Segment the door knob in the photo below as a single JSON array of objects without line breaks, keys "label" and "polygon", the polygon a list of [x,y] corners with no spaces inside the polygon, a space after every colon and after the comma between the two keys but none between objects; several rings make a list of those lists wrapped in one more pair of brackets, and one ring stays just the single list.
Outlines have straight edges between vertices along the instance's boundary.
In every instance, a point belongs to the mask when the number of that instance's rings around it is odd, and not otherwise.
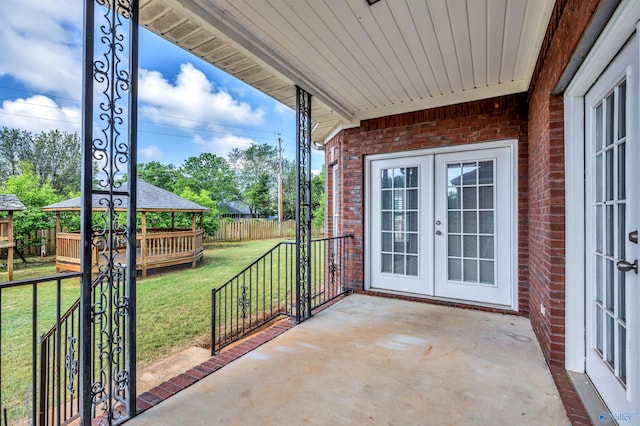
[{"label": "door knob", "polygon": [[439,230],[438,230],[434,232],[436,233],[434,234],[438,235],[442,235],[442,232]]},{"label": "door knob", "polygon": [[624,260],[619,260],[616,264],[617,269],[622,272],[627,272],[631,270],[633,270],[637,275],[638,271],[638,260],[636,260],[632,263],[629,262]]}]

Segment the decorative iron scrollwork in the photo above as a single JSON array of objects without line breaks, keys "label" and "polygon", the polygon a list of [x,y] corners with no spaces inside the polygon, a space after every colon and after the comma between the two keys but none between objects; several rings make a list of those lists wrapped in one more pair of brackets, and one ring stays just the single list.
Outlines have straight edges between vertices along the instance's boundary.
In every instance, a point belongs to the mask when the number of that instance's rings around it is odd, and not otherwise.
[{"label": "decorative iron scrollwork", "polygon": [[247,317],[247,309],[250,308],[251,302],[250,298],[247,295],[247,289],[246,285],[242,285],[241,289],[241,293],[239,297],[238,298],[238,306],[240,307],[241,311],[241,315],[242,319],[246,319]]},{"label": "decorative iron scrollwork", "polygon": [[337,266],[335,259],[335,255],[336,255],[335,251],[332,250],[329,255],[329,268],[328,266],[329,282],[330,284],[332,289],[334,288]]},{"label": "decorative iron scrollwork", "polygon": [[[91,79],[87,78],[84,92],[85,148],[83,165],[93,164],[92,185],[85,179],[83,183],[83,200],[90,196],[95,214],[90,228],[85,225],[83,238],[90,242],[97,259],[85,250],[82,265],[90,265],[95,274],[91,284],[91,292],[82,299],[89,306],[83,320],[90,316],[91,328],[82,332],[92,345],[91,358],[86,353],[82,358],[82,366],[90,372],[82,376],[81,383],[83,406],[81,415],[83,424],[91,424],[91,418],[111,424],[135,413],[135,361],[131,357],[135,350],[135,306],[129,299],[135,290],[135,265],[129,265],[136,248],[129,245],[135,241],[136,224],[134,219],[136,192],[135,182],[136,122],[137,112],[138,0],[90,0],[85,10],[85,30],[92,35],[85,38],[85,51],[90,52],[85,59],[85,70],[91,70]],[[119,210],[134,212],[125,219]],[[129,178],[128,186],[123,185],[124,172]],[[122,249],[123,240],[127,245],[126,256]]]},{"label": "decorative iron scrollwork", "polygon": [[75,356],[76,351],[75,348],[76,338],[73,336],[68,336],[67,341],[67,349],[65,357],[65,369],[67,373],[68,382],[67,389],[72,396],[75,393],[74,380],[77,375],[78,371],[78,362]]},{"label": "decorative iron scrollwork", "polygon": [[297,285],[296,293],[297,299],[297,311],[296,318],[299,323],[310,316],[311,296],[310,258],[311,252],[311,129],[311,95],[299,87],[297,87],[297,149],[296,167],[297,195],[296,221],[297,221],[296,239]]}]

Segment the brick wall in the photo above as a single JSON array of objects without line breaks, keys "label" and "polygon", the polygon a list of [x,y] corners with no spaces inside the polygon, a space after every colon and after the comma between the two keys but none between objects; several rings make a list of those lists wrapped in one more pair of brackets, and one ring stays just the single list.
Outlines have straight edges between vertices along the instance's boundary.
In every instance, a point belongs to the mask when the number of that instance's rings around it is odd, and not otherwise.
[{"label": "brick wall", "polygon": [[[563,97],[551,95],[597,5],[600,0],[564,0],[557,1],[538,61],[529,93],[529,153],[529,239],[529,287],[530,319],[546,358],[551,364],[564,365],[565,353],[565,203],[564,145],[564,112]],[[544,306],[546,314],[542,316],[540,306]]]},{"label": "brick wall", "polygon": [[[519,236],[518,259],[518,282],[520,313],[529,316],[545,356],[550,364],[564,366],[565,350],[565,236],[564,112],[563,97],[552,94],[600,0],[557,0],[535,69],[527,96],[515,95],[362,121],[360,127],[343,131],[327,144],[327,153],[334,147],[341,180],[341,234],[353,233],[356,237],[350,268],[350,285],[357,290],[363,288],[364,272],[364,155],[383,153],[514,138],[519,140],[518,179],[518,230]],[[327,208],[331,209],[332,194],[329,193]],[[327,164],[337,163],[327,155]],[[329,217],[326,229],[332,229]],[[541,315],[541,305],[547,314]],[[331,187],[330,173],[327,186]]]},{"label": "brick wall", "polygon": [[[527,110],[526,95],[520,94],[396,115],[363,121],[359,127],[342,131],[328,143],[325,149],[327,167],[327,213],[332,211],[332,189],[331,167],[337,165],[339,169],[340,213],[340,235],[351,234],[355,235],[349,267],[349,286],[360,291],[364,285],[364,187],[365,177],[364,173],[365,155],[477,143],[497,140],[518,139],[518,230],[520,244],[518,248],[518,276],[520,313],[528,314],[528,246],[526,242],[528,231],[528,217]],[[332,220],[328,213],[326,230],[332,230]]]}]

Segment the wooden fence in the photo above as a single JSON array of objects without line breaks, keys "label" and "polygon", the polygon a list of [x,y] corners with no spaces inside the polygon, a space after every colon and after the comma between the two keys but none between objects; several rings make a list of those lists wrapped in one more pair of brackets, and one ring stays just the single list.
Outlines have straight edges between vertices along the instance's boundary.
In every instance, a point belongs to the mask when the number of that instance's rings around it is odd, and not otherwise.
[{"label": "wooden fence", "polygon": [[[291,220],[280,222],[273,220],[244,220],[232,222],[221,220],[218,231],[213,235],[204,235],[204,242],[244,241],[277,238],[295,238],[295,221]],[[44,230],[45,246],[46,254],[50,256],[56,254],[56,234],[55,229]],[[25,250],[25,255],[30,256],[37,256],[41,254],[41,246],[29,247]],[[324,227],[313,227],[312,232],[312,236],[320,236],[324,235]],[[42,230],[32,233],[31,237],[38,240],[42,239]],[[6,249],[0,249],[0,257],[6,257]]]},{"label": "wooden fence", "polygon": [[[44,247],[47,255],[55,255],[56,247],[56,234],[55,229],[44,230],[44,234],[40,231],[36,231],[30,235],[30,238],[41,241],[43,234],[45,241]],[[40,245],[33,247],[29,247],[24,250],[24,254],[27,256],[39,256],[41,253],[41,246]],[[0,249],[0,258],[6,257],[6,249]],[[14,256],[15,258],[15,251]]]},{"label": "wooden fence", "polygon": [[[244,220],[235,222],[221,221],[217,232],[213,235],[205,235],[204,242],[240,241],[255,240],[277,238],[295,238],[295,221],[291,220],[280,222],[273,220],[266,221],[252,220]],[[324,227],[315,228],[315,226],[312,230],[312,235],[316,236],[320,236],[324,234]]]}]

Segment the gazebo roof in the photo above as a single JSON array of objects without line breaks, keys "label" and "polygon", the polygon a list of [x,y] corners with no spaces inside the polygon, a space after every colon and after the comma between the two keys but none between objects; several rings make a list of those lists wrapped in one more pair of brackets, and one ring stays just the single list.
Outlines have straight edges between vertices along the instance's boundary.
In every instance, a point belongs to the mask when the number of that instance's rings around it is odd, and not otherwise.
[{"label": "gazebo roof", "polygon": [[0,194],[0,211],[18,211],[27,210],[23,203],[19,200],[17,196],[12,194]]},{"label": "gazebo roof", "polygon": [[[137,183],[137,211],[170,212],[205,212],[210,209],[200,205],[142,180],[138,178]],[[45,211],[79,211],[81,206],[81,198],[77,197],[49,205],[42,208]],[[98,203],[99,196],[94,194],[92,202],[94,210],[103,209],[104,207]],[[116,196],[116,198],[122,201],[121,205],[126,206],[126,196]],[[124,183],[119,190],[122,191],[127,191],[127,183]],[[120,211],[125,211],[127,207],[115,208]]]}]

